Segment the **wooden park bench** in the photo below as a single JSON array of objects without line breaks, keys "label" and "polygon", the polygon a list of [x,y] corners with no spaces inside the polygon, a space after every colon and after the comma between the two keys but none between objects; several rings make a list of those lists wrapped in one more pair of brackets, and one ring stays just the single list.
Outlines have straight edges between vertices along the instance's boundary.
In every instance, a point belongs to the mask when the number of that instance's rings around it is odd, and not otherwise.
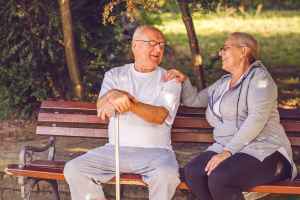
[{"label": "wooden park bench", "polygon": [[[55,161],[55,136],[78,137],[103,138],[107,139],[107,123],[96,117],[96,109],[95,104],[91,103],[62,101],[43,101],[38,116],[38,121],[35,134],[51,136],[47,146],[39,147],[24,146],[20,153],[20,163],[8,165],[5,172],[10,175],[19,177],[19,181],[23,198],[25,199],[29,198],[31,190],[36,183],[42,180],[49,182],[53,189],[54,199],[59,199],[57,180],[64,180],[63,170],[65,161]],[[212,129],[205,119],[204,113],[204,109],[184,107],[180,107],[172,129],[172,143],[213,143],[212,133]],[[286,110],[280,109],[281,122],[284,127],[293,146],[300,146],[300,110]],[[292,182],[286,181],[272,184],[257,186],[248,191],[267,193],[292,194],[300,194],[300,175],[299,178]],[[133,174],[123,174],[121,177],[121,184],[136,185],[146,186],[139,175]],[[43,160],[34,159],[34,153],[48,151],[48,160]],[[178,189],[188,191],[188,187],[183,180],[178,187]],[[114,180],[110,180],[109,184],[114,184]]]}]

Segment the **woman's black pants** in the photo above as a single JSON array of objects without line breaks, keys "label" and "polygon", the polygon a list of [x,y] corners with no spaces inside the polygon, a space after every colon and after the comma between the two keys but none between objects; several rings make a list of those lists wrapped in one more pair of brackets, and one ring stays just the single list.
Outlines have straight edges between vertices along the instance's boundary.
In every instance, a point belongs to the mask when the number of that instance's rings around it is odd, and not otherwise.
[{"label": "woman's black pants", "polygon": [[252,187],[282,180],[289,178],[291,175],[291,166],[288,160],[280,153],[276,152],[265,158],[262,162],[252,156],[242,153],[238,153],[233,155],[219,164],[208,177],[205,171],[205,167],[208,162],[215,153],[211,151],[207,151],[202,153],[187,164],[184,168],[184,172],[185,180],[195,196],[200,200],[243,200],[244,198],[242,192]]}]

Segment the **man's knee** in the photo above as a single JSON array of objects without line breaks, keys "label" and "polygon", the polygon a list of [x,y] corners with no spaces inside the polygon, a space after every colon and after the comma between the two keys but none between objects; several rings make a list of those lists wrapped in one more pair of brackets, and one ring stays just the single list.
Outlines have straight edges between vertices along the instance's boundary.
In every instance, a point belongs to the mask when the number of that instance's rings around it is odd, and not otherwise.
[{"label": "man's knee", "polygon": [[65,178],[67,181],[74,177],[80,173],[79,166],[76,159],[75,160],[71,160],[66,163],[64,167],[63,173]]},{"label": "man's knee", "polygon": [[151,179],[157,181],[167,184],[178,184],[180,183],[179,174],[178,168],[177,168],[170,166],[163,166],[156,169],[155,170],[155,175],[152,176]]}]

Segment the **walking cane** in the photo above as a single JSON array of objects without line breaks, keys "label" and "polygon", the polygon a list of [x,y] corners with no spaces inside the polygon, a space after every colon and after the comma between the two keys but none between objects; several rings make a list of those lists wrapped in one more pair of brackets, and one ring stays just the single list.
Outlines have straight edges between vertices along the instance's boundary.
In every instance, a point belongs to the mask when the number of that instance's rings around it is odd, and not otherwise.
[{"label": "walking cane", "polygon": [[116,185],[115,183],[116,191],[116,200],[120,200],[120,168],[119,145],[119,115],[116,111],[115,113],[115,131],[114,130],[115,136],[115,175]]}]

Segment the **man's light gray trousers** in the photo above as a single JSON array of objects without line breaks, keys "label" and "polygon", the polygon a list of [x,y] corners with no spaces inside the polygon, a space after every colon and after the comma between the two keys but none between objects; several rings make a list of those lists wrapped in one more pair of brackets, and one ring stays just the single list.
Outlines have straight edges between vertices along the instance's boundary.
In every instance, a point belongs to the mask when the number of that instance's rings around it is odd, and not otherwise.
[{"label": "man's light gray trousers", "polygon": [[[178,170],[178,165],[174,152],[166,149],[155,148],[120,147],[120,171],[124,173],[134,173],[142,175],[144,181],[148,184],[149,192],[149,200],[170,200],[174,194],[177,186],[180,182]],[[72,200],[84,200],[105,199],[101,185],[95,183],[104,183],[110,180],[115,174],[114,147],[115,146],[107,144],[108,145],[91,150],[85,154],[74,159],[66,163],[64,170],[64,176],[69,185],[71,194]]]}]

